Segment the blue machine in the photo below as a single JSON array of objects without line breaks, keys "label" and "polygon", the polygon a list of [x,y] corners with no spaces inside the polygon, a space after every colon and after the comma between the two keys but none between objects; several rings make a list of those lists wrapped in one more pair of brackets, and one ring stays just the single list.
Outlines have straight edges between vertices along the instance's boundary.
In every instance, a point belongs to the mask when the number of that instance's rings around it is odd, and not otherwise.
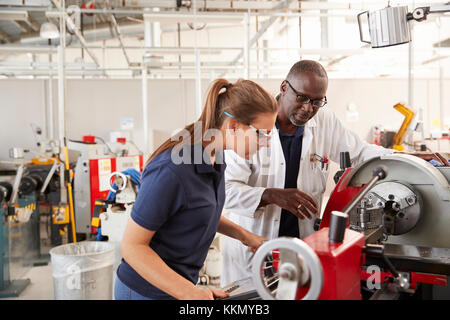
[{"label": "blue machine", "polygon": [[[0,205],[0,298],[12,297],[16,297],[27,287],[30,282],[30,279],[24,279],[12,280],[10,274],[10,253],[9,238],[10,234],[9,225],[9,214],[14,213],[12,209],[7,206],[6,202],[1,202]],[[20,205],[29,205],[29,200],[22,200]]]}]

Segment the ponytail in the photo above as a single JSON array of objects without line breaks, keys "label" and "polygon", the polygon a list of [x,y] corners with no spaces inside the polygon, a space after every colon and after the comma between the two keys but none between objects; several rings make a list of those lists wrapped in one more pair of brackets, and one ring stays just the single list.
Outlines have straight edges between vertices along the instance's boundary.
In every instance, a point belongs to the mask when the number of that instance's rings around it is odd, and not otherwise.
[{"label": "ponytail", "polygon": [[[225,118],[224,111],[234,115],[236,118],[249,124],[261,113],[273,113],[277,111],[277,104],[273,97],[261,87],[253,81],[240,79],[234,84],[223,78],[218,78],[211,85],[206,98],[205,104],[199,119],[196,121],[202,123],[202,132],[201,137],[203,139],[207,130],[221,127]],[[194,135],[195,122],[186,126],[182,131],[186,131],[180,142],[172,137],[167,140],[158,148],[153,153],[147,161],[145,166],[158,155],[174,147],[180,143],[187,144],[194,144],[202,141],[194,141],[195,133]],[[184,140],[191,138],[189,142]]]}]

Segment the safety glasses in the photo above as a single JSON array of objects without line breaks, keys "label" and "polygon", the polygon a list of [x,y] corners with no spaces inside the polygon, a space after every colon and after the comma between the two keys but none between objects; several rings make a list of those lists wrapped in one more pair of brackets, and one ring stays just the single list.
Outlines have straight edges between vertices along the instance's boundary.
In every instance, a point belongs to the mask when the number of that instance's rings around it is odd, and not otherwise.
[{"label": "safety glasses", "polygon": [[272,135],[272,131],[269,133],[263,132],[266,130],[261,130],[256,128],[252,125],[244,122],[234,117],[234,116],[227,112],[224,112],[225,115],[231,118],[233,118],[240,122],[245,124],[251,128],[251,129],[257,133],[259,141],[259,144],[262,145],[266,142],[269,141]]},{"label": "safety glasses", "polygon": [[327,104],[327,100],[326,96],[322,99],[314,99],[316,100],[311,99],[307,96],[296,91],[289,82],[288,80],[285,80],[286,82],[296,95],[296,101],[300,104],[306,104],[311,103],[313,107],[318,108],[320,108],[326,105]]}]

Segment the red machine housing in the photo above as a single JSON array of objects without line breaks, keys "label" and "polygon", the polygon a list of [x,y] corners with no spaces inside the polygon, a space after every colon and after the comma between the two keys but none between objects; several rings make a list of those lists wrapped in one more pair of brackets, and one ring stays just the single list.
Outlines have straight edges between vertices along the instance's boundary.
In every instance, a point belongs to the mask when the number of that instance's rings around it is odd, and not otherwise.
[{"label": "red machine housing", "polygon": [[[323,287],[318,300],[361,300],[361,267],[364,263],[363,259],[362,250],[365,243],[364,236],[360,233],[346,228],[346,230],[343,242],[339,243],[329,243],[329,228],[324,228],[302,240],[312,248],[318,256],[322,266],[323,272]],[[300,286],[297,291],[296,300],[300,300],[307,294],[309,287],[305,286]],[[273,258],[273,265],[276,271],[279,265],[279,250],[274,250],[272,254]]]},{"label": "red machine housing", "polygon": [[[334,276],[338,274],[329,266],[335,263],[330,257],[336,257],[336,252],[329,247],[328,240],[328,231],[332,211],[342,211],[358,193],[364,186],[354,187],[348,185],[354,169],[349,167],[344,173],[333,191],[331,195],[324,211],[319,231],[304,240],[314,249],[320,258],[324,270],[324,290],[328,291],[328,285],[331,291],[336,290],[337,283],[332,282],[332,286],[326,279],[330,279],[334,282]],[[359,280],[357,282],[360,288],[360,281],[367,281],[369,278],[374,279],[378,279],[380,283],[384,282],[388,278],[394,278],[391,272],[370,273],[363,269],[364,263],[364,255],[360,250],[359,254],[360,263],[357,272],[353,267],[353,262],[357,259],[348,259],[348,266],[354,276],[358,273]],[[447,286],[447,277],[442,275],[418,273],[419,272],[409,272],[406,270],[398,270],[410,273],[410,289],[416,289],[418,283],[424,283]],[[347,228],[344,241],[342,244],[359,246],[360,242],[352,242],[348,238],[350,234],[359,234],[362,239],[362,246],[364,246],[364,236],[360,233]],[[344,288],[350,285],[345,272],[339,275],[339,285]],[[332,299],[341,299],[341,293],[334,296],[332,291],[321,295],[320,299],[327,299],[329,296]],[[357,250],[350,251],[357,255]],[[349,221],[347,221],[347,227],[349,226]],[[343,298],[347,300],[353,298]],[[327,275],[330,271],[331,275]]]},{"label": "red machine housing", "polygon": [[[344,239],[342,243],[329,243],[329,228],[324,228],[302,240],[315,251],[318,256],[322,265],[324,278],[324,284],[318,300],[361,300],[360,270],[363,263],[363,259],[362,250],[365,243],[364,236],[360,233],[346,228]],[[301,297],[304,289],[299,288],[297,298]]]},{"label": "red machine housing", "polygon": [[[330,196],[329,201],[328,201],[323,214],[320,229],[327,228],[329,227],[331,214],[332,211],[343,211],[346,206],[358,193],[363,187],[353,187],[347,186],[351,176],[353,168],[348,168],[344,173]],[[347,226],[350,224],[347,222]]]}]

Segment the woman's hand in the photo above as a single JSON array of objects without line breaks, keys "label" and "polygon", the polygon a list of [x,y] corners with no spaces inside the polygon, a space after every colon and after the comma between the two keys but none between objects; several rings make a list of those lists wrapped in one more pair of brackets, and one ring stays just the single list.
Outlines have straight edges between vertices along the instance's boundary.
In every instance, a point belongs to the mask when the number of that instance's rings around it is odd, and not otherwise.
[{"label": "woman's hand", "polygon": [[248,246],[250,251],[254,253],[264,241],[267,241],[268,239],[257,235],[252,233],[231,221],[223,216],[222,215],[218,228],[218,232],[219,232],[230,237],[238,240],[246,246]]},{"label": "woman's hand", "polygon": [[192,294],[187,297],[185,297],[189,300],[213,300],[216,298],[225,298],[229,296],[229,293],[226,292],[222,290],[214,289],[206,288],[208,289],[202,289],[196,288],[192,293]]},{"label": "woman's hand", "polygon": [[249,250],[253,253],[255,253],[260,246],[261,246],[263,242],[268,240],[268,239],[247,231],[244,238],[241,242],[245,245],[249,247]]}]

